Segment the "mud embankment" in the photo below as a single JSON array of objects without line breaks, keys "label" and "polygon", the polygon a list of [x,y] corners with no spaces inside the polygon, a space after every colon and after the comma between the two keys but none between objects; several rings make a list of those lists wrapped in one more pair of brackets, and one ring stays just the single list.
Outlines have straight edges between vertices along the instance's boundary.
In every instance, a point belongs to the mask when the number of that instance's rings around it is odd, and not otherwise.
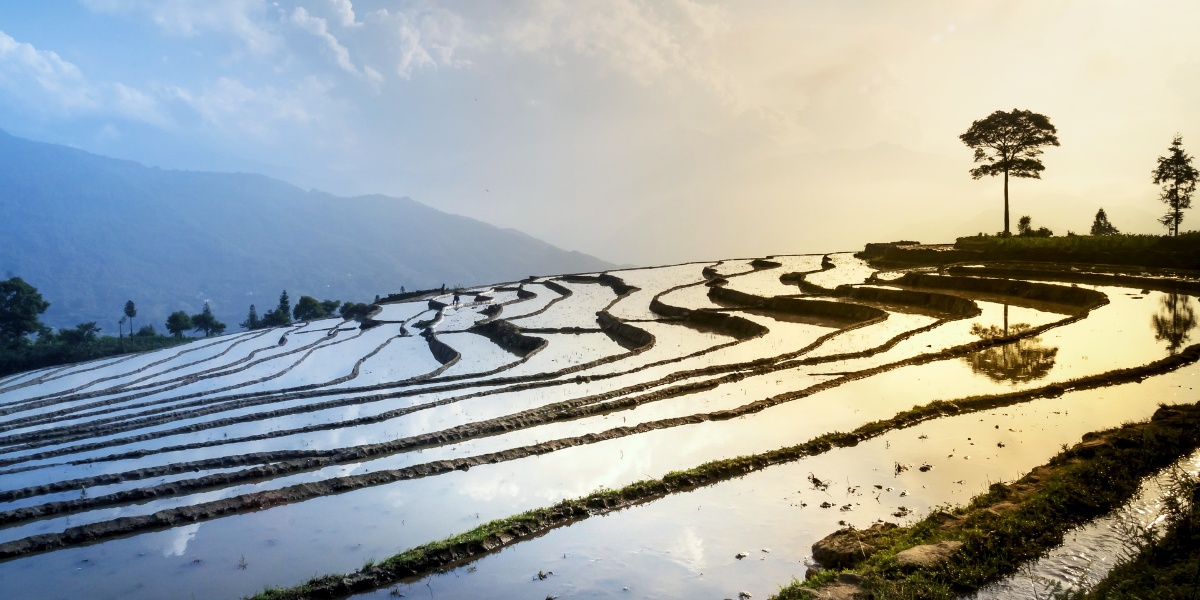
[{"label": "mud embankment", "polygon": [[772,297],[759,296],[724,287],[711,287],[707,296],[715,302],[725,305],[757,309],[805,318],[831,320],[851,324],[855,324],[879,321],[887,318],[887,312],[874,307],[851,303],[780,296]]},{"label": "mud embankment", "polygon": [[483,324],[476,324],[469,328],[468,331],[484,336],[503,349],[517,356],[526,357],[541,350],[548,343],[546,339],[523,334],[520,327],[501,319],[496,319]]},{"label": "mud embankment", "polygon": [[900,306],[921,309],[962,318],[977,316],[981,313],[980,307],[972,300],[958,296],[914,290],[843,285],[833,290],[833,295],[838,297],[893,306]]},{"label": "mud embankment", "polygon": [[602,331],[628,350],[647,349],[653,346],[656,341],[655,336],[647,331],[627,323],[605,311],[599,311],[596,316]]},{"label": "mud embankment", "polygon": [[[950,275],[963,276],[1026,279],[1041,279],[1071,283],[1132,288],[1191,294],[1200,294],[1200,281],[1161,277],[1152,277],[1121,273],[1105,273],[1071,270],[1066,268],[1040,269],[1021,267],[989,266],[954,266],[945,269]],[[1080,266],[1085,269],[1090,267]]]},{"label": "mud embankment", "polygon": [[900,286],[1008,296],[1038,302],[1073,306],[1085,309],[1093,308],[1108,303],[1107,297],[1103,293],[1089,289],[1028,281],[992,278],[949,276],[910,272],[890,283]]}]

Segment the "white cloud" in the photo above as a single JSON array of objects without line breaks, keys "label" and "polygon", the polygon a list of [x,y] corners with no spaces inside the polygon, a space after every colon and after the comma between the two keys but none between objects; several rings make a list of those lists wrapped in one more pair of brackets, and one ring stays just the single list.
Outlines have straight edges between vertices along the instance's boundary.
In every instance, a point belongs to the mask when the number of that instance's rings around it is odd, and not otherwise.
[{"label": "white cloud", "polygon": [[169,33],[186,37],[194,37],[207,32],[214,32],[231,35],[238,39],[245,50],[254,56],[272,53],[280,47],[280,37],[265,28],[267,5],[263,0],[205,0],[201,1],[181,0],[81,0],[84,5],[95,12],[110,13],[132,12],[145,14],[158,26]]},{"label": "white cloud", "polygon": [[39,112],[49,112],[68,117],[87,115],[119,116],[127,119],[161,125],[167,124],[168,120],[161,111],[157,100],[152,96],[119,82],[90,82],[76,66],[52,51],[40,50],[28,43],[19,42],[0,30],[0,85],[9,97],[18,99]]},{"label": "white cloud", "polygon": [[443,67],[462,68],[471,66],[473,62],[461,56],[461,50],[482,48],[487,44],[487,38],[470,31],[461,15],[445,9],[416,7],[411,9],[393,12],[382,9],[369,14],[370,21],[382,27],[390,39],[387,45],[396,47],[397,51],[389,59],[394,61],[396,73],[407,80],[418,70]]},{"label": "white cloud", "polygon": [[292,23],[324,41],[327,49],[333,56],[334,62],[341,68],[349,73],[356,75],[360,74],[358,69],[352,62],[348,51],[328,29],[327,22],[323,18],[312,16],[302,7],[296,7],[290,17]]},{"label": "white cloud", "polygon": [[336,114],[340,110],[328,96],[329,86],[310,76],[289,89],[269,85],[253,87],[233,78],[223,77],[197,93],[177,86],[165,90],[200,115],[207,123],[228,135],[243,138],[248,135],[258,141],[269,143],[293,132],[294,127],[322,125],[324,115]]},{"label": "white cloud", "polygon": [[343,27],[360,27],[364,24],[356,21],[356,17],[351,0],[329,0],[340,19],[340,22]]}]

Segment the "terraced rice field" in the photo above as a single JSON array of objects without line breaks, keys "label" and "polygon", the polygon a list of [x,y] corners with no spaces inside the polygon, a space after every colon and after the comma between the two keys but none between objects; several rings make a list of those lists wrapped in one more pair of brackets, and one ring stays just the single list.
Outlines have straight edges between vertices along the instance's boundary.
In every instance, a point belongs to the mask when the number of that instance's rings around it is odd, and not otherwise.
[{"label": "terraced rice field", "polygon": [[772,257],[551,277],[469,290],[456,306],[451,295],[383,305],[362,325],[334,319],[194,341],[181,347],[0,378],[0,576],[6,596],[29,598],[234,598],[328,573],[348,573],[412,547],[452,536],[493,520],[716,460],[792,447],[830,432],[849,431],[930,402],[994,395],[990,409],[948,410],[907,425],[883,428],[852,445],[764,463],[747,470],[594,511],[496,544],[417,578],[375,581],[364,596],[580,598],[766,596],[794,577],[803,578],[812,543],[842,525],[914,519],[940,504],[963,502],[993,482],[1013,480],[1090,431],[1148,417],[1160,403],[1196,402],[1197,367],[1189,361],[1135,381],[1099,377],[1183,352],[1195,326],[1196,299],[1178,289],[1195,283],[1098,276],[1092,284],[1055,283],[1055,273],[1009,281],[961,267],[948,274],[879,273],[846,254]]}]

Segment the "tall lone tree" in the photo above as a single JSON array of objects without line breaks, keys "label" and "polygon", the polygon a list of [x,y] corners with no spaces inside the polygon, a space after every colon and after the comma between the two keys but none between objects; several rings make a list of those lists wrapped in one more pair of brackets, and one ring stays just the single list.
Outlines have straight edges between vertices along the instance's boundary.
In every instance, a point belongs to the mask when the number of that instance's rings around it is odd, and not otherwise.
[{"label": "tall lone tree", "polygon": [[1192,166],[1192,158],[1183,151],[1181,135],[1176,135],[1167,156],[1158,157],[1158,166],[1153,172],[1153,182],[1162,186],[1161,200],[1168,205],[1168,212],[1158,221],[1168,228],[1169,233],[1177,236],[1182,219],[1182,210],[1190,207],[1191,197],[1195,190],[1198,173],[1196,168]]},{"label": "tall lone tree", "polygon": [[137,313],[135,305],[132,300],[128,300],[125,304],[124,309],[124,314],[129,320],[130,332],[131,338],[134,334],[134,330],[133,319]]},{"label": "tall lone tree", "polygon": [[1090,233],[1094,236],[1102,236],[1119,234],[1119,230],[1110,222],[1104,209],[1100,208],[1095,216]]},{"label": "tall lone tree", "polygon": [[1009,177],[1040,179],[1040,173],[1045,168],[1037,157],[1041,155],[1043,146],[1059,146],[1055,128],[1046,116],[1026,110],[1014,109],[1010,112],[997,111],[983,119],[974,121],[969,129],[959,137],[969,147],[974,148],[974,163],[985,163],[969,171],[974,179],[1004,174],[1004,236],[1011,235],[1009,213]]}]

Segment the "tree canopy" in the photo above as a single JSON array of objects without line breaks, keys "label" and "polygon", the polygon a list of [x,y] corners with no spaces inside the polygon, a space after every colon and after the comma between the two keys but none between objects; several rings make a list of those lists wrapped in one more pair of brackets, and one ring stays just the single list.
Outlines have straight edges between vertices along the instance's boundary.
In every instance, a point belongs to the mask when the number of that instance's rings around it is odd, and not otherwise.
[{"label": "tree canopy", "polygon": [[275,309],[268,310],[263,316],[260,323],[262,327],[267,328],[285,326],[291,324],[291,307],[287,292],[284,290],[281,294],[278,305]]},{"label": "tree canopy", "polygon": [[321,302],[312,296],[305,295],[300,297],[292,313],[293,318],[297,321],[310,321],[322,318],[328,315]]},{"label": "tree canopy", "polygon": [[1119,234],[1119,230],[1110,222],[1104,209],[1100,208],[1096,214],[1090,231],[1091,235],[1097,236],[1112,235]]},{"label": "tree canopy", "polygon": [[215,318],[208,303],[205,302],[201,313],[190,316],[194,331],[203,333],[205,337],[222,334],[226,328],[226,325]]},{"label": "tree canopy", "polygon": [[1170,235],[1178,235],[1183,216],[1181,211],[1190,207],[1191,197],[1195,190],[1198,173],[1196,168],[1192,166],[1192,158],[1183,150],[1181,136],[1176,134],[1167,155],[1158,158],[1158,164],[1153,173],[1153,182],[1162,186],[1161,200],[1168,205],[1168,210],[1158,221],[1167,227]]},{"label": "tree canopy", "polygon": [[40,322],[39,317],[50,305],[35,288],[18,277],[14,277],[0,282],[0,348],[16,349],[29,343],[28,336],[45,330],[45,326]]},{"label": "tree canopy", "polygon": [[124,314],[128,319],[130,327],[130,335],[134,335],[134,329],[133,318],[136,316],[137,312],[134,302],[132,300],[128,300],[125,304],[124,309]]},{"label": "tree canopy", "polygon": [[984,176],[1004,175],[1004,235],[1010,235],[1008,177],[1039,179],[1044,166],[1037,157],[1041,155],[1043,146],[1059,146],[1055,128],[1046,116],[1026,110],[1014,109],[1010,112],[996,111],[984,119],[974,121],[969,129],[959,137],[963,143],[974,150],[974,162],[982,164],[970,171],[973,178],[978,179]]},{"label": "tree canopy", "polygon": [[183,338],[183,333],[193,328],[192,320],[190,315],[183,311],[176,311],[168,316],[166,323],[166,329],[177,338]]}]

